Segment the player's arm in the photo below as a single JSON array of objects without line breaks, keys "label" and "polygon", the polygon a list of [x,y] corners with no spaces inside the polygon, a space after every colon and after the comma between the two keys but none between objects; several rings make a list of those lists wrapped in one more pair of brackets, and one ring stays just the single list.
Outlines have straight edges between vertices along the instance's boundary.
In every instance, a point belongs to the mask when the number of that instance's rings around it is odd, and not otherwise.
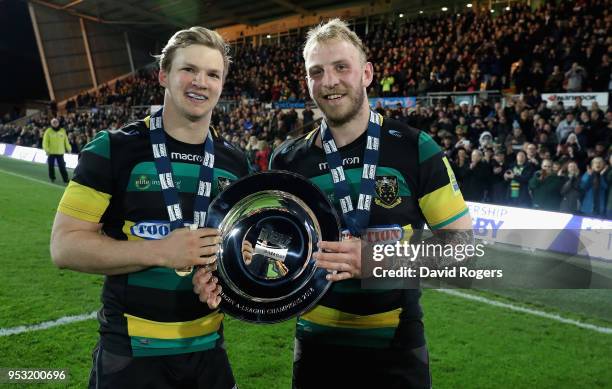
[{"label": "player's arm", "polygon": [[139,271],[152,266],[166,267],[176,269],[192,266],[208,264],[215,261],[219,240],[217,229],[203,229],[191,230],[184,228],[175,230],[167,237],[161,240],[121,241],[106,236],[101,233],[102,224],[83,220],[65,214],[57,211],[52,231],[51,240],[51,254],[53,262],[59,267],[83,272],[110,275],[122,274]]},{"label": "player's arm", "polygon": [[110,155],[110,138],[108,132],[102,131],[83,150],[73,179],[66,189],[59,205],[52,231],[50,248],[53,262],[59,267],[85,272],[110,275],[127,273],[141,270],[153,266],[159,266],[177,269],[191,266],[207,264],[214,260],[219,239],[217,229],[198,229],[193,231],[184,228],[175,230],[163,240],[127,241],[117,240],[102,234],[103,216],[111,203],[114,184]]}]

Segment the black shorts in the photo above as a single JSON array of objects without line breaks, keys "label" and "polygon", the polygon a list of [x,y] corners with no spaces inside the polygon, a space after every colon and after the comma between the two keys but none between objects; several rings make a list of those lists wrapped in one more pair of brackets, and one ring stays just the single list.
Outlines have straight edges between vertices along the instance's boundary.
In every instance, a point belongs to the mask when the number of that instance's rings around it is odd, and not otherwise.
[{"label": "black shorts", "polygon": [[428,353],[426,345],[415,348],[395,345],[382,349],[333,345],[300,341],[296,339],[294,353],[293,378],[293,389],[304,389],[349,388],[353,389],[368,388],[392,389],[396,388],[407,389],[431,389],[431,380]]},{"label": "black shorts", "polygon": [[97,345],[93,352],[93,366],[91,371],[89,385],[89,389],[118,389],[127,388],[131,389],[144,388],[150,389],[187,388],[228,389],[237,388],[225,349],[220,347],[209,350],[193,353],[163,356],[141,357],[133,357],[114,354]]}]

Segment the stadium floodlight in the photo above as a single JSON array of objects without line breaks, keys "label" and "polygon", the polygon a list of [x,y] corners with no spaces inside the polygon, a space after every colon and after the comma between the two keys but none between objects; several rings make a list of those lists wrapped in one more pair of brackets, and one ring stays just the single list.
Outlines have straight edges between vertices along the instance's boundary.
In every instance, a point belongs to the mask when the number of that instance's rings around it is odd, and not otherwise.
[{"label": "stadium floodlight", "polygon": [[443,7],[440,9],[444,12],[448,11],[448,8],[447,7]]},{"label": "stadium floodlight", "polygon": [[472,8],[473,4],[472,6],[472,3],[467,3],[466,6],[468,8]]},{"label": "stadium floodlight", "polygon": [[402,14],[401,12],[399,15],[399,18],[403,18],[404,16],[403,12]]}]

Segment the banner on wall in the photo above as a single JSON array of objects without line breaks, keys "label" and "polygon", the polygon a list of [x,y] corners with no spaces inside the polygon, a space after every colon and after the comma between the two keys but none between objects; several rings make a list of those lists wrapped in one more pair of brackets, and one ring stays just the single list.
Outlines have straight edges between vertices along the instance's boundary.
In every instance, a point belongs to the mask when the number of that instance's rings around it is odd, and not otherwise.
[{"label": "banner on wall", "polygon": [[503,243],[527,248],[558,252],[573,255],[580,255],[607,260],[612,260],[612,220],[601,219],[564,213],[479,203],[468,202],[475,237],[486,241]]},{"label": "banner on wall", "polygon": [[[47,160],[47,156],[44,150],[36,148],[0,143],[0,155],[24,161],[45,164]],[[66,167],[74,169],[76,167],[78,160],[78,154],[65,154],[64,159],[66,163]]]},{"label": "banner on wall", "polygon": [[582,97],[582,105],[587,108],[590,108],[592,102],[596,101],[601,109],[603,110],[607,109],[609,94],[604,92],[602,93],[587,93],[545,93],[541,95],[543,100],[547,102],[547,106],[550,107],[556,106],[559,101],[563,103],[564,108],[571,108],[575,106],[576,97]]},{"label": "banner on wall", "polygon": [[368,98],[371,108],[376,108],[379,101],[383,108],[396,108],[398,103],[403,108],[410,108],[416,106],[416,97],[380,97],[376,98]]}]

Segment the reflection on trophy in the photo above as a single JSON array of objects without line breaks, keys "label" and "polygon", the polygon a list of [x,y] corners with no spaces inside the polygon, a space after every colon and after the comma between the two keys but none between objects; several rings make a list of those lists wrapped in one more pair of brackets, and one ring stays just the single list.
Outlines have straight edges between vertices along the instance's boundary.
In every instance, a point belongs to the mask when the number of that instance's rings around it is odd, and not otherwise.
[{"label": "reflection on trophy", "polygon": [[[269,228],[264,227],[260,232],[259,236],[256,243],[253,255],[247,264],[248,270],[257,277],[268,279],[274,279],[286,276],[289,270],[284,262],[288,252],[288,245],[291,240],[291,236],[284,235]],[[246,246],[252,246],[250,242],[245,240],[243,244],[243,248]]]},{"label": "reflection on trophy", "polygon": [[289,319],[311,308],[323,295],[331,283],[325,279],[327,271],[316,267],[312,255],[317,249],[317,243],[322,240],[340,240],[339,218],[326,196],[315,186],[303,177],[293,173],[276,171],[267,171],[244,178],[232,184],[215,199],[209,208],[208,227],[219,228],[222,239],[221,247],[217,263],[217,273],[222,289],[221,309],[230,315],[243,320],[264,323],[271,323]]}]

